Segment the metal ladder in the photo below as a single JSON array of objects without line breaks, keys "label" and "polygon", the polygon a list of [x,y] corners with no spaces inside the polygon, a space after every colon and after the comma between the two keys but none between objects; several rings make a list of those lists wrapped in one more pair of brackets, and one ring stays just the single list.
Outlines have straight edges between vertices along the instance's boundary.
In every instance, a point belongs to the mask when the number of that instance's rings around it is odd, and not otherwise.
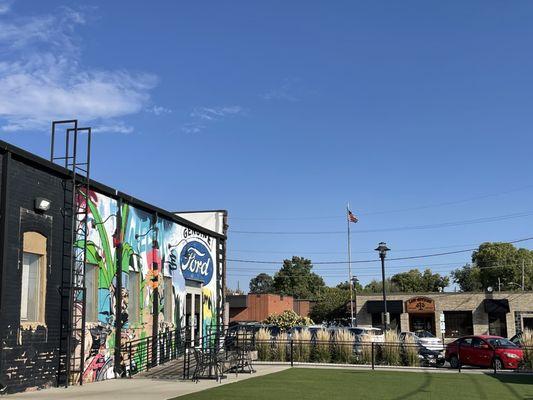
[{"label": "metal ladder", "polygon": [[[59,289],[61,300],[60,333],[59,338],[59,357],[57,375],[57,386],[73,384],[83,384],[83,375],[85,355],[85,334],[86,294],[85,283],[86,247],[88,231],[88,204],[90,180],[91,127],[80,127],[77,120],[52,121],[50,161],[62,165],[71,172],[70,179],[64,181],[63,232],[61,285]],[[59,133],[65,133],[65,148],[60,152],[56,150],[56,138]],[[85,150],[81,155],[77,150],[84,145]],[[66,129],[58,131],[58,127],[67,125]],[[85,141],[82,145],[81,134],[85,134]]]}]

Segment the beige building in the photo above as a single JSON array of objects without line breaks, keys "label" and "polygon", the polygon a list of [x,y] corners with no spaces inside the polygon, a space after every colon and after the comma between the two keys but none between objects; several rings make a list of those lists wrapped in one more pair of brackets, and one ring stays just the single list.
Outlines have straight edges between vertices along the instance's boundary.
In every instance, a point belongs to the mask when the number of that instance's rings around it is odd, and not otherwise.
[{"label": "beige building", "polygon": [[[440,337],[453,338],[465,335],[478,334],[492,334],[511,338],[517,332],[526,328],[533,329],[533,292],[498,292],[496,293],[432,293],[410,294],[387,294],[387,310],[390,315],[390,325],[401,331],[427,330]],[[357,300],[356,313],[358,325],[382,326],[382,314],[384,309],[381,295],[371,295],[357,294]]]}]

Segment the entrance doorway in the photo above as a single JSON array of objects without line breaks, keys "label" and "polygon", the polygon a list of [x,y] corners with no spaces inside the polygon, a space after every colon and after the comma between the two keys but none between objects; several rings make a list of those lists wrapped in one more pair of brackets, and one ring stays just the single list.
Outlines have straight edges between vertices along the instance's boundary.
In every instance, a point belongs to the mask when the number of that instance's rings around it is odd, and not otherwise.
[{"label": "entrance doorway", "polygon": [[429,331],[434,335],[436,334],[435,325],[435,313],[429,313],[427,314],[409,314],[409,323],[410,331],[414,332],[422,330]]},{"label": "entrance doorway", "polygon": [[187,340],[190,341],[193,346],[198,346],[202,335],[202,293],[201,288],[186,287],[186,314]]}]

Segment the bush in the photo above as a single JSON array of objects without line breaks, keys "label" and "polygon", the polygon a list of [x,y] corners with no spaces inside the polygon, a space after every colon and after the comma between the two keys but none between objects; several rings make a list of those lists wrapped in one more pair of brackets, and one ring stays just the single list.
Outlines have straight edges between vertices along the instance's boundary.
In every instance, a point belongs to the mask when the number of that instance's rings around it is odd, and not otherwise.
[{"label": "bush", "polygon": [[311,335],[308,329],[304,329],[299,332],[295,332],[293,336],[293,355],[294,361],[299,362],[309,362],[311,353]]},{"label": "bush", "polygon": [[524,359],[523,360],[525,368],[529,370],[533,370],[533,330],[525,329],[522,334],[523,348]]},{"label": "bush", "polygon": [[292,310],[285,310],[282,314],[278,314],[274,313],[269,315],[263,322],[265,324],[274,325],[278,327],[282,330],[288,330],[295,326],[307,326],[313,324],[313,322],[310,318],[306,317],[302,317]]},{"label": "bush", "polygon": [[353,334],[349,331],[345,329],[340,329],[335,332],[334,337],[334,352],[336,361],[340,363],[350,363],[353,358],[353,352],[354,338]]},{"label": "bush", "polygon": [[418,347],[413,337],[410,335],[406,337],[404,343],[404,349],[403,353],[404,357],[404,363],[408,366],[419,366]]},{"label": "bush", "polygon": [[386,331],[385,334],[385,343],[381,344],[381,354],[383,362],[387,365],[401,365],[402,357],[402,351],[398,335],[396,331]]},{"label": "bush", "polygon": [[270,361],[272,356],[271,341],[271,336],[269,330],[265,329],[266,328],[261,328],[257,333],[256,341],[256,345],[258,353],[258,359],[261,361]]},{"label": "bush", "polygon": [[330,335],[328,331],[324,329],[321,329],[316,332],[316,342],[314,348],[314,357],[315,362],[323,363],[327,363],[331,361],[330,345],[329,341]]}]

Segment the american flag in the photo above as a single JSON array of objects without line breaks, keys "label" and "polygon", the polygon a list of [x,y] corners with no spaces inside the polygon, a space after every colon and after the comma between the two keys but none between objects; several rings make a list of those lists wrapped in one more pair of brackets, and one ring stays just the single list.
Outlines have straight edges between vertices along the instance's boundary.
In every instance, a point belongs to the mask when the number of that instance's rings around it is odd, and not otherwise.
[{"label": "american flag", "polygon": [[357,223],[358,222],[358,218],[349,210],[348,211],[348,221],[353,223]]}]

